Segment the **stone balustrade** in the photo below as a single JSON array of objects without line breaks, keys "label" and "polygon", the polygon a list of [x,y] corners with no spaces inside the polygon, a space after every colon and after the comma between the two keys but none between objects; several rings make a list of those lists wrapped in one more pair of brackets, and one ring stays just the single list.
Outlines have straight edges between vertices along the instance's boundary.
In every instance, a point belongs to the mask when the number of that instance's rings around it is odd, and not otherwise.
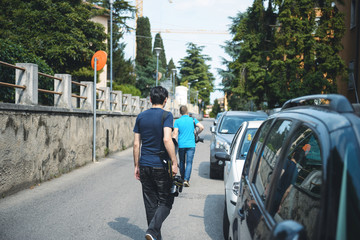
[{"label": "stone balustrade", "polygon": [[[93,108],[94,101],[96,101],[97,110],[117,112],[121,112],[129,114],[137,114],[152,107],[149,98],[141,98],[138,96],[133,96],[130,94],[124,94],[120,91],[110,91],[110,87],[102,88],[96,88],[97,96],[96,100],[93,95],[94,87],[94,83],[90,81],[83,81],[79,83],[72,81],[72,76],[68,74],[55,74],[54,79],[54,107],[57,107],[71,109],[77,109],[92,110]],[[15,85],[25,86],[25,88],[16,88],[15,101],[16,104],[29,105],[38,105],[38,76],[39,74],[37,65],[30,63],[17,63],[16,66],[23,69],[16,69],[15,80]],[[165,108],[167,110],[172,112],[175,117],[179,117],[179,108],[180,106],[176,100],[169,100]],[[190,113],[198,114],[198,107],[190,104],[187,104]],[[72,86],[73,84],[81,86],[79,95],[72,93]],[[76,98],[80,99],[78,102]]]}]

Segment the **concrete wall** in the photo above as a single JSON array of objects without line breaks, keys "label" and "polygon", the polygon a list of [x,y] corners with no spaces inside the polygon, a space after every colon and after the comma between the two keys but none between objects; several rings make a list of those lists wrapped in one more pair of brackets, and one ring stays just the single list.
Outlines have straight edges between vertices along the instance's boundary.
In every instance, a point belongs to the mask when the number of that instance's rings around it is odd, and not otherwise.
[{"label": "concrete wall", "polygon": [[[10,194],[33,185],[40,182],[45,181],[84,165],[92,161],[92,112],[84,110],[73,110],[58,108],[39,106],[29,106],[9,104],[0,104],[0,196]],[[132,130],[136,119],[136,115],[128,115],[120,113],[97,111],[97,119],[96,156],[99,158],[105,156],[105,150],[108,148],[110,152],[122,150],[131,146],[133,141],[133,134]]]},{"label": "concrete wall", "polygon": [[[149,99],[134,96],[117,91],[110,92],[109,88],[96,87],[97,96],[93,94],[95,85],[91,82],[76,83],[71,80],[71,75],[65,74],[55,74],[54,79],[54,107],[38,106],[38,65],[30,63],[17,63],[14,83],[25,88],[15,88],[15,104],[0,103],[0,196],[10,194],[40,182],[45,181],[93,161],[93,111],[96,111],[96,158],[104,157],[107,152],[115,152],[132,146],[133,138],[133,128],[137,114],[150,108],[151,104]],[[178,103],[169,99],[166,105],[165,109],[172,112],[175,118],[180,116]],[[188,104],[189,112],[195,113],[194,117],[199,119],[197,106]],[[80,85],[80,96],[72,94],[72,84]],[[74,103],[75,98],[80,98],[80,106]],[[99,104],[94,104],[95,100]]]}]

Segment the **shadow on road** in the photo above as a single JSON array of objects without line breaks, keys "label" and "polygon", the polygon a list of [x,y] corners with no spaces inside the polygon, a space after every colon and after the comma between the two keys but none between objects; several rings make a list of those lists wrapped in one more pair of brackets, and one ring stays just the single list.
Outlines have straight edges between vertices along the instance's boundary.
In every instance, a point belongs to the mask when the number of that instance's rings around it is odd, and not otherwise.
[{"label": "shadow on road", "polygon": [[117,231],[123,235],[127,236],[132,239],[136,240],[141,239],[143,239],[145,235],[145,231],[137,226],[127,222],[129,221],[129,218],[128,218],[118,217],[120,218],[116,218],[115,221],[107,223],[113,229]]},{"label": "shadow on road", "polygon": [[208,235],[211,239],[216,240],[223,239],[222,219],[224,207],[224,196],[222,195],[208,195],[205,201],[204,210],[204,220],[205,230]]},{"label": "shadow on road", "polygon": [[[210,169],[210,162],[202,162],[199,164],[199,168],[198,175],[203,178],[210,179],[209,173]],[[211,180],[220,180],[222,181],[223,179],[219,177],[220,178],[214,179]]]}]

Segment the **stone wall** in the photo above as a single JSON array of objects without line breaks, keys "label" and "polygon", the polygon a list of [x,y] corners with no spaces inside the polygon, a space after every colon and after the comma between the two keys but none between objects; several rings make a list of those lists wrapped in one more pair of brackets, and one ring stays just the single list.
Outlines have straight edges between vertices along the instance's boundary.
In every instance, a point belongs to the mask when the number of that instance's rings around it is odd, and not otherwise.
[{"label": "stone wall", "polygon": [[[93,120],[93,116],[92,112],[84,110],[72,110],[52,107],[6,104],[0,104],[0,194],[3,196],[31,186],[37,183],[51,179],[78,167],[82,166],[92,161],[92,145],[93,135],[92,130]],[[132,146],[133,138],[133,134],[132,130],[136,119],[136,115],[128,115],[121,113],[98,111],[97,114],[96,154],[97,158],[104,157],[106,152],[115,152]]]}]

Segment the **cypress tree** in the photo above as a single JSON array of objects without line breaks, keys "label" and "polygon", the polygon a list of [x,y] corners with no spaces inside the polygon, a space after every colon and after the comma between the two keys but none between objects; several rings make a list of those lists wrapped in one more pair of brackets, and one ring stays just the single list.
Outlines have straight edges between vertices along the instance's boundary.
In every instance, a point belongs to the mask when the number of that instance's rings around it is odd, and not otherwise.
[{"label": "cypress tree", "polygon": [[167,64],[165,50],[163,43],[163,41],[159,32],[155,36],[153,52],[153,55],[156,56],[156,53],[154,49],[157,47],[160,47],[162,49],[159,55],[159,64],[163,69],[167,69]]},{"label": "cypress tree", "polygon": [[210,92],[212,92],[214,84],[213,85],[214,77],[210,70],[210,65],[206,65],[206,61],[212,60],[209,56],[202,54],[203,46],[198,46],[193,43],[188,43],[186,51],[188,55],[180,60],[180,66],[181,84],[188,87],[188,84],[191,84],[191,99],[195,98],[194,92],[199,90],[199,94],[198,98],[203,100],[205,104],[209,104],[210,100]]},{"label": "cypress tree", "polygon": [[149,19],[146,17],[139,17],[137,21],[136,38],[136,65],[139,65],[145,67],[152,57],[152,41],[150,25]]}]

